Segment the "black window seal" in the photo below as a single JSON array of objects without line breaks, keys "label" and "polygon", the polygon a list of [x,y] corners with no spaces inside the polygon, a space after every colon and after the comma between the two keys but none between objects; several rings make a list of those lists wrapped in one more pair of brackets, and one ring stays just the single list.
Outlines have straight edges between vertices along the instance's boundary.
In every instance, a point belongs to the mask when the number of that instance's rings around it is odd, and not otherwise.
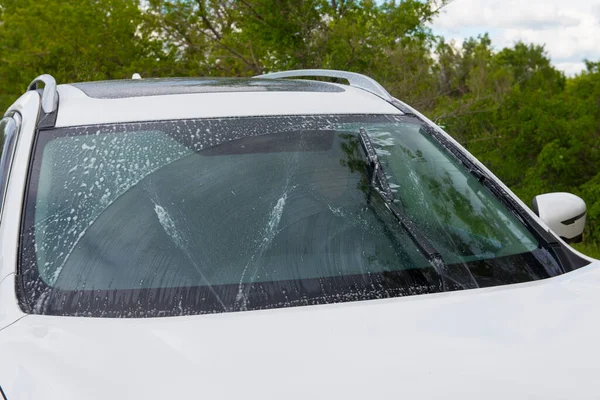
[{"label": "black window seal", "polygon": [[[17,247],[18,251],[17,258],[17,265],[15,271],[15,290],[17,298],[17,302],[22,311],[28,314],[33,314],[33,309],[27,300],[24,277],[22,271],[21,249],[23,245],[23,230],[26,225],[26,210],[27,200],[29,196],[30,188],[30,183],[33,171],[35,150],[37,146],[41,131],[56,129],[54,125],[45,127],[40,124],[41,119],[44,114],[40,105],[40,108],[31,147],[29,151],[29,157],[27,165],[27,171],[23,198],[21,205],[21,214]],[[57,111],[54,114],[56,118]]]},{"label": "black window seal", "polygon": [[[58,92],[56,92],[56,110],[50,113],[45,113],[43,108],[40,103],[39,111],[37,120],[36,124],[37,130],[42,130],[51,129],[55,127],[57,118],[58,111],[60,103],[60,98]],[[37,89],[40,99],[43,95],[43,89]]]}]

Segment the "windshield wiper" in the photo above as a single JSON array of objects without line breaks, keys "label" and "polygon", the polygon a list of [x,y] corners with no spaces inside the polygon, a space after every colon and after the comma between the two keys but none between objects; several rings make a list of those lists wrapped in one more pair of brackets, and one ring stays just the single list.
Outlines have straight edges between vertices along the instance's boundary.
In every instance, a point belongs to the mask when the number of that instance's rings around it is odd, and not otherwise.
[{"label": "windshield wiper", "polygon": [[420,231],[417,226],[394,202],[395,198],[384,171],[381,163],[370,138],[364,128],[360,128],[359,136],[361,147],[367,159],[367,167],[369,175],[370,185],[381,197],[385,205],[397,220],[402,228],[406,231],[410,238],[432,266],[441,278],[443,290],[446,291],[446,279],[449,273],[448,267],[440,253],[433,245]]}]

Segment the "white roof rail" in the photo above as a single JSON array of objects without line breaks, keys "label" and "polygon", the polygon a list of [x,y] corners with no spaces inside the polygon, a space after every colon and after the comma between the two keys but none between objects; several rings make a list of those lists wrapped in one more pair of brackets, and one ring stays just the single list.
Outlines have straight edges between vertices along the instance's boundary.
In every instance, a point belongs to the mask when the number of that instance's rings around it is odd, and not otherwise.
[{"label": "white roof rail", "polygon": [[50,114],[56,111],[58,107],[58,95],[56,87],[56,83],[55,78],[48,74],[44,74],[37,77],[28,85],[27,91],[35,90],[39,90],[39,84],[43,83],[44,85],[41,102],[42,109],[45,114]]},{"label": "white roof rail", "polygon": [[254,76],[254,78],[271,79],[275,79],[297,77],[326,77],[343,79],[347,80],[350,86],[356,87],[367,91],[380,97],[389,102],[393,101],[394,99],[386,89],[375,80],[367,76],[357,73],[345,71],[322,69],[304,69],[300,70],[294,70],[277,72]]}]

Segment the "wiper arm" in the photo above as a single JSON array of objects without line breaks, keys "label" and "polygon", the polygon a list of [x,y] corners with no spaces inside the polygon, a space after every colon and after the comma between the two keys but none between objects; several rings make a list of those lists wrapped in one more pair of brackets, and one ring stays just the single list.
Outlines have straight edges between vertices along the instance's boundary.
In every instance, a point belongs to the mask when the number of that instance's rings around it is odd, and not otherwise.
[{"label": "wiper arm", "polygon": [[380,195],[386,206],[398,221],[400,225],[407,233],[419,250],[425,257],[441,278],[443,290],[446,290],[446,285],[445,278],[448,277],[449,271],[447,265],[439,252],[433,245],[420,231],[417,226],[394,202],[395,198],[388,181],[378,156],[370,138],[364,128],[360,128],[359,136],[361,147],[366,156],[370,182],[370,186]]}]

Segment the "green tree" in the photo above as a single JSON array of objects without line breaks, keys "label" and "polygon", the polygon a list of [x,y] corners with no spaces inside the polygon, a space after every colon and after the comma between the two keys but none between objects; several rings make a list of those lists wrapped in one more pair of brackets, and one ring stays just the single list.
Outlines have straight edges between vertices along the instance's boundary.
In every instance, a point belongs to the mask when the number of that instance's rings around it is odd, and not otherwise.
[{"label": "green tree", "polygon": [[167,38],[169,51],[175,52],[183,74],[238,76],[248,76],[276,70],[310,68],[332,68],[368,73],[393,87],[397,85],[410,97],[415,91],[425,93],[417,87],[427,74],[432,63],[428,50],[434,39],[426,24],[438,12],[434,4],[415,0],[381,2],[346,0],[281,0],[276,2],[265,0],[228,1],[224,0],[150,0],[150,12],[160,37]]},{"label": "green tree", "polygon": [[475,39],[468,39],[459,50],[441,41],[437,49],[439,62],[437,66],[439,85],[445,95],[438,99],[436,107],[432,112],[448,130],[486,164],[528,204],[536,194],[555,191],[569,191],[583,196],[589,206],[586,240],[592,242],[600,239],[600,176],[600,140],[600,82],[597,64],[588,62],[588,71],[570,80],[552,66],[543,47],[518,43],[514,47],[492,52],[490,40],[485,35]]},{"label": "green tree", "polygon": [[0,0],[1,15],[0,32],[0,80],[2,87],[0,94],[0,106],[4,109],[10,105],[34,77],[43,73],[51,73],[59,82],[82,81],[104,79],[127,78],[134,72],[156,75],[169,63],[168,57],[162,52],[162,43],[140,33],[144,17],[136,0]]}]

